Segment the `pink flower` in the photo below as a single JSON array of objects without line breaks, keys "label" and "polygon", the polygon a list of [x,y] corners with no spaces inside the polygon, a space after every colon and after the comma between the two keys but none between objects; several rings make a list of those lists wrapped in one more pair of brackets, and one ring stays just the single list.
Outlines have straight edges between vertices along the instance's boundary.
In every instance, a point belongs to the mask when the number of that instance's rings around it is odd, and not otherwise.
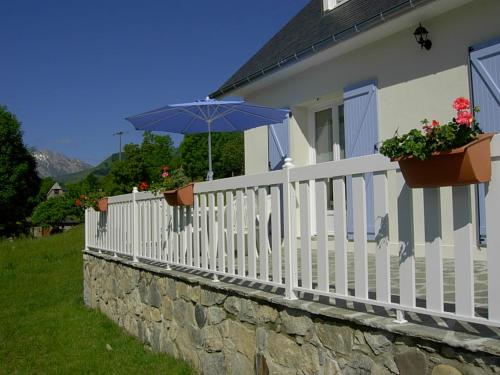
[{"label": "pink flower", "polygon": [[470,101],[467,99],[463,97],[458,97],[453,103],[453,108],[458,111],[468,110],[470,107]]},{"label": "pink flower", "polygon": [[473,115],[468,111],[462,110],[457,113],[456,122],[461,125],[471,126],[471,125],[474,120]]},{"label": "pink flower", "polygon": [[435,127],[440,125],[439,121],[435,120],[433,120],[431,125],[433,126],[431,127]]},{"label": "pink flower", "polygon": [[167,178],[169,175],[169,173],[165,171],[166,172],[163,172],[161,176],[164,178]]}]

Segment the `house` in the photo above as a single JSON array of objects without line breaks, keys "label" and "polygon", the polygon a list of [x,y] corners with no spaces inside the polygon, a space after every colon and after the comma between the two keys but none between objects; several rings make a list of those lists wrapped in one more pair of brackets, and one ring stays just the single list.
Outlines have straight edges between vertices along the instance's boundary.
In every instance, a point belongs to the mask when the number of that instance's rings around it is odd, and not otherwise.
[{"label": "house", "polygon": [[57,181],[54,184],[48,192],[47,195],[47,199],[50,198],[59,196],[64,195],[64,191]]},{"label": "house", "polygon": [[[138,191],[109,198],[108,212],[85,211],[84,290],[85,304],[99,310],[158,351],[165,351],[188,361],[204,374],[363,373],[492,373],[498,370],[500,347],[500,272],[500,231],[500,134],[491,141],[491,181],[485,184],[487,194],[474,185],[409,190],[395,164],[377,153],[377,144],[398,130],[403,132],[417,126],[423,117],[445,121],[453,115],[452,102],[458,96],[470,96],[482,109],[478,117],[485,131],[496,131],[500,126],[500,43],[499,0],[313,0],[211,96],[236,95],[264,105],[291,108],[292,116],[283,123],[245,131],[246,175],[194,183],[192,206],[169,206],[161,195]],[[269,152],[259,152],[264,144]]]},{"label": "house", "polygon": [[[265,105],[291,108],[293,115],[286,124],[277,124],[245,132],[245,167],[247,175],[280,168],[285,156],[291,156],[296,167],[376,153],[378,143],[398,131],[402,133],[420,125],[420,121],[425,118],[447,121],[453,116],[452,101],[459,96],[470,97],[475,105],[482,107],[477,119],[484,131],[500,131],[500,26],[500,2],[493,0],[312,0],[225,82],[211,97],[240,96],[247,100]],[[485,240],[484,192],[481,187],[470,199],[473,206],[478,201],[476,221],[479,225],[478,240]],[[373,198],[371,177],[367,176],[367,191],[368,234],[373,236]],[[443,217],[443,242],[450,247],[451,230],[450,217]],[[428,32],[426,45],[417,43],[416,31],[421,24]],[[254,153],[253,144],[267,144],[268,153]],[[417,249],[423,246],[423,228],[417,229]],[[444,204],[452,198],[450,190],[443,189],[441,199]],[[333,215],[333,202],[329,199],[329,216]],[[417,198],[414,204],[417,211],[423,207]],[[329,185],[329,198],[333,196]]]}]

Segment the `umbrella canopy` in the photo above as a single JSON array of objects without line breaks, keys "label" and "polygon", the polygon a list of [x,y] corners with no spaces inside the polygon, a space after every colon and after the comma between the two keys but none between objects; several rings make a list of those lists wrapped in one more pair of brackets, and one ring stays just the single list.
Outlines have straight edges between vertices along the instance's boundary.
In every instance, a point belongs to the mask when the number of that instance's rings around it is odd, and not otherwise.
[{"label": "umbrella canopy", "polygon": [[211,154],[211,131],[222,132],[242,131],[261,126],[282,122],[288,114],[289,110],[271,108],[242,101],[222,101],[206,98],[207,99],[194,102],[169,105],[161,108],[125,118],[138,130],[159,131],[186,134],[201,133],[208,132],[209,163],[208,180],[213,178]]}]

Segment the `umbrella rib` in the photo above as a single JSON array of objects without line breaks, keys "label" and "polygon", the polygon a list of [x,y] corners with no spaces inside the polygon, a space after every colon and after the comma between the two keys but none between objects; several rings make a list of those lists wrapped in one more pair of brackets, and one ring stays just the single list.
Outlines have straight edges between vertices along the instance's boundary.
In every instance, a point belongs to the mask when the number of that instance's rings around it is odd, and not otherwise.
[{"label": "umbrella rib", "polygon": [[[194,112],[186,108],[179,108],[179,110],[184,111],[182,112],[188,113],[194,117],[195,117],[203,121],[207,121],[206,120],[203,116],[201,116]],[[200,110],[201,114],[202,113],[204,112]],[[200,107],[198,106],[197,106],[198,108]]]},{"label": "umbrella rib", "polygon": [[195,117],[193,117],[188,124],[183,130],[182,134],[188,134],[186,133],[188,129],[192,126],[195,120]]},{"label": "umbrella rib", "polygon": [[211,120],[217,120],[217,119],[225,117],[226,115],[231,113],[235,111],[236,110],[232,107],[228,107],[225,111],[220,113],[218,116],[213,116],[215,117]]},{"label": "umbrella rib", "polygon": [[[149,128],[149,127],[154,125],[159,122],[164,120],[170,117],[174,117],[180,114],[176,113],[174,113],[172,116],[168,116],[168,114],[165,116],[148,123],[143,125],[139,125],[142,127],[146,127]],[[145,129],[140,129],[143,130],[147,130]]]},{"label": "umbrella rib", "polygon": [[229,124],[235,131],[239,131],[238,127],[237,129],[236,127],[231,120],[230,121],[227,117],[223,117],[224,120],[229,123]]},{"label": "umbrella rib", "polygon": [[[202,110],[201,106],[197,105],[196,104],[196,108],[198,108],[199,112],[203,115],[200,118],[204,121],[208,121],[209,119],[210,118],[206,116],[208,115]],[[196,116],[196,114],[190,111],[190,113],[191,113]]]},{"label": "umbrella rib", "polygon": [[176,110],[178,108],[167,106],[166,107],[158,108],[158,109],[147,112],[132,116],[128,117],[127,118],[127,119],[140,118],[155,114],[156,113],[164,112],[168,112]]}]

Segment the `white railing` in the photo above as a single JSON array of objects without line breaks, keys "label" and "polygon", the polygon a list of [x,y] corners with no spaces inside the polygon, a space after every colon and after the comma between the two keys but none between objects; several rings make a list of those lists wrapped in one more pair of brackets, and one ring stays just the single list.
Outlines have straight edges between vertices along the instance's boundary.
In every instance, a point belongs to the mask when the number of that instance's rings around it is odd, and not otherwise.
[{"label": "white railing", "polygon": [[[138,192],[110,198],[108,213],[86,212],[86,248],[132,258],[136,261],[147,261],[209,272],[215,281],[224,276],[283,287],[287,299],[301,298],[304,292],[397,310],[398,321],[402,322],[406,311],[500,327],[500,294],[496,290],[500,284],[500,187],[500,135],[492,139],[492,181],[486,185],[487,248],[479,249],[476,243],[476,213],[474,199],[474,185],[449,188],[408,189],[396,165],[380,154],[296,168],[287,160],[283,170],[200,183],[194,185],[195,196],[193,207],[169,207],[161,196]],[[368,241],[365,178],[372,174],[375,228],[375,241]],[[348,240],[346,185],[351,186],[353,234],[352,242]],[[328,190],[333,198],[333,229],[327,219]],[[452,255],[445,259],[443,237],[451,242]],[[422,258],[417,258],[415,252],[417,241],[423,249]],[[481,284],[476,281],[487,273],[487,281]]]}]

